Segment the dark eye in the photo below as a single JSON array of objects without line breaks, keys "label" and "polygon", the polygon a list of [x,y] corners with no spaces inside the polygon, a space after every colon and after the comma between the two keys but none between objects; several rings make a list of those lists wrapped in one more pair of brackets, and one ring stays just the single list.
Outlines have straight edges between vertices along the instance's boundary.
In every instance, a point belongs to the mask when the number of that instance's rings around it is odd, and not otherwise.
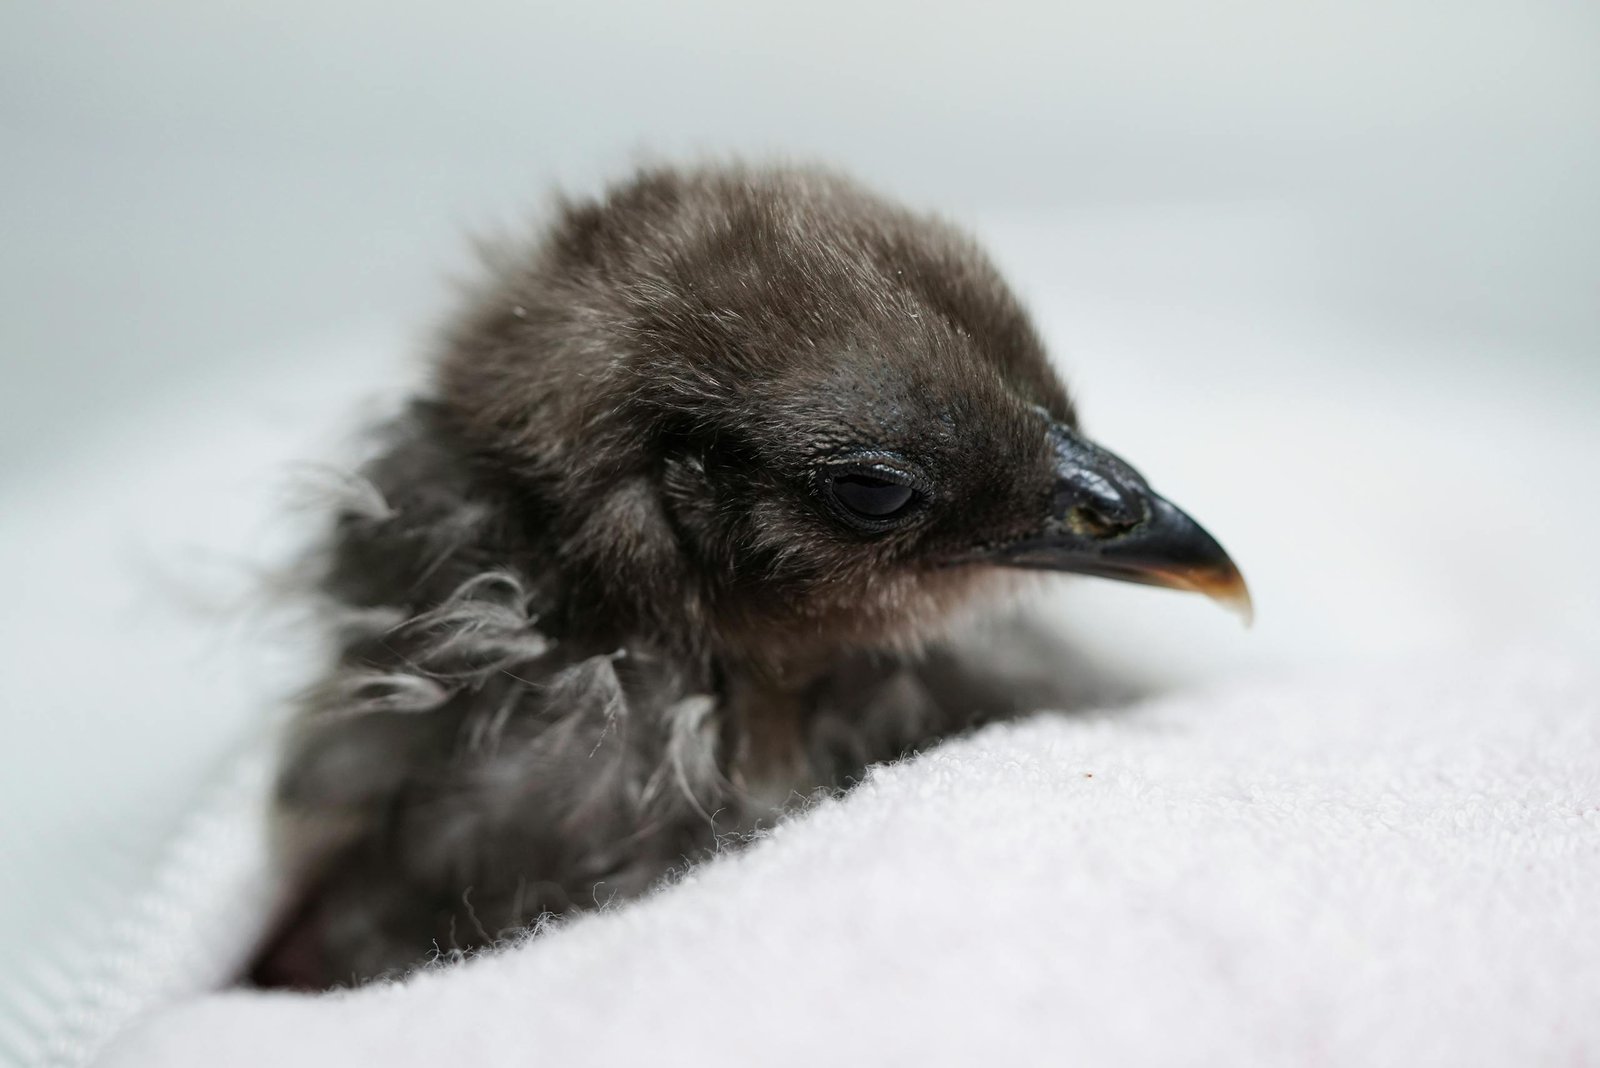
[{"label": "dark eye", "polygon": [[829,485],[834,498],[846,510],[863,519],[878,521],[891,519],[906,510],[918,495],[911,486],[867,474],[851,472],[834,475]]}]

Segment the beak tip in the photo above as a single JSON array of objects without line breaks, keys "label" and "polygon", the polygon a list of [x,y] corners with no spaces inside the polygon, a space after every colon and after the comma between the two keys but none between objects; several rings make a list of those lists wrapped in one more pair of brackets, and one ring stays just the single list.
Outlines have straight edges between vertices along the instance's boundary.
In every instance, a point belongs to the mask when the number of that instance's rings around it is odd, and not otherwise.
[{"label": "beak tip", "polygon": [[1239,618],[1245,629],[1249,629],[1253,627],[1255,612],[1252,599],[1247,590],[1242,587],[1239,596],[1228,601],[1226,606]]},{"label": "beak tip", "polygon": [[1237,617],[1246,629],[1252,628],[1255,616],[1252,596],[1241,574],[1235,569],[1226,578],[1207,589],[1203,590],[1210,598]]}]

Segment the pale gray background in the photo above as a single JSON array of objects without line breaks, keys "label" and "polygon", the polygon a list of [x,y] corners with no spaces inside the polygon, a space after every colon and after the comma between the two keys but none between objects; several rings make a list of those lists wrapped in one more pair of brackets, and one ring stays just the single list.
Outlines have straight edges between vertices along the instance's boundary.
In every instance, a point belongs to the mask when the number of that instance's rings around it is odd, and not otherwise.
[{"label": "pale gray background", "polygon": [[[322,380],[382,384],[386,353],[408,350],[445,305],[442,275],[464,261],[462,233],[524,220],[553,186],[584,191],[644,154],[730,151],[822,158],[979,228],[1008,268],[1082,390],[1088,419],[1217,527],[1251,573],[1266,612],[1248,650],[1289,648],[1287,620],[1337,653],[1406,650],[1455,625],[1457,586],[1490,583],[1508,605],[1526,582],[1572,582],[1572,601],[1595,595],[1593,563],[1548,553],[1551,533],[1594,510],[1591,479],[1535,477],[1593,466],[1569,454],[1600,411],[1600,6],[1554,0],[1429,2],[808,3],[217,2],[57,3],[11,0],[0,7],[0,530],[14,592],[0,601],[0,704],[6,753],[0,791],[0,940],[36,951],[131,879],[241,732],[267,686],[248,671],[214,667],[227,686],[196,697],[213,657],[189,629],[161,630],[160,594],[107,601],[100,589],[126,580],[125,554],[170,552],[174,522],[225,557],[242,537],[229,487],[270,468],[280,422]],[[1364,508],[1328,515],[1293,464],[1348,451],[1370,473],[1379,441],[1397,453],[1391,484],[1356,487]],[[1430,528],[1417,491],[1435,481],[1496,532]],[[1409,600],[1384,596],[1437,540],[1463,558]],[[1273,563],[1327,575],[1322,586],[1274,582]],[[1203,661],[1217,645],[1209,615],[1185,643]],[[1407,440],[1408,406],[1426,403],[1434,420]],[[1358,626],[1359,581],[1381,626]],[[1340,572],[1339,547],[1347,529],[1359,569]],[[1184,434],[1216,410],[1202,450]],[[1299,538],[1325,546],[1318,558],[1294,560]],[[1295,522],[1273,521],[1270,509],[1293,497]],[[1160,600],[1161,619],[1202,609]],[[1409,532],[1403,549],[1385,541],[1389,523]],[[1264,452],[1286,469],[1266,483]]]},{"label": "pale gray background", "polygon": [[7,362],[0,441],[6,465],[38,461],[90,415],[240,352],[360,316],[385,317],[432,306],[440,267],[458,252],[460,230],[515,217],[555,182],[583,189],[644,151],[767,150],[837,161],[899,194],[951,211],[1253,201],[1308,209],[1338,239],[1321,260],[1320,296],[1335,313],[1541,342],[1541,354],[1594,359],[1600,317],[1600,6],[1580,0],[1132,2],[837,2],[411,3],[328,0],[54,3],[13,0],[0,8],[0,272],[0,350]]}]

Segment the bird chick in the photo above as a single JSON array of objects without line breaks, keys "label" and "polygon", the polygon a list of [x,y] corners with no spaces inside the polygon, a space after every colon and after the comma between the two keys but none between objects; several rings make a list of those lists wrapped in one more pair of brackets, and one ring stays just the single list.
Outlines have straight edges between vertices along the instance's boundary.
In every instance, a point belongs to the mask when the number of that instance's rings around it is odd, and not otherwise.
[{"label": "bird chick", "polygon": [[1072,572],[1198,591],[1248,608],[1242,577],[1218,544],[1127,464],[1080,433],[1073,405],[1020,304],[970,237],[823,171],[727,167],[646,170],[594,202],[568,203],[535,247],[501,254],[445,338],[430,388],[391,428],[364,476],[371,490],[339,509],[320,581],[335,621],[337,661],[308,699],[286,751],[278,792],[280,835],[306,898],[261,958],[255,976],[264,983],[315,987],[397,973],[439,952],[485,945],[540,918],[639,895],[675,868],[768,821],[794,799],[852,782],[869,766],[1026,705],[1024,694],[942,637],[957,614],[1026,569]]}]

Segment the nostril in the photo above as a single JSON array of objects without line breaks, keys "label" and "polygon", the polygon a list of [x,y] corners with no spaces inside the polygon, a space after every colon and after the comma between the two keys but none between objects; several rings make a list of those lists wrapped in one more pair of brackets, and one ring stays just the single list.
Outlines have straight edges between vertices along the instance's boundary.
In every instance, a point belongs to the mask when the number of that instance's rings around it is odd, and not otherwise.
[{"label": "nostril", "polygon": [[1071,531],[1079,536],[1100,539],[1112,537],[1126,532],[1136,525],[1136,520],[1126,515],[1109,515],[1091,506],[1080,504],[1070,509],[1066,517],[1067,525]]},{"label": "nostril", "polygon": [[1055,427],[1052,436],[1055,473],[1054,515],[1056,524],[1081,538],[1104,540],[1125,534],[1141,526],[1149,516],[1149,489],[1137,472],[1113,454],[1081,438],[1067,428]]},{"label": "nostril", "polygon": [[1145,514],[1141,496],[1133,489],[1113,480],[1106,472],[1080,468],[1058,482],[1056,510],[1066,528],[1079,537],[1098,539],[1106,539],[1126,533],[1140,524]]}]

